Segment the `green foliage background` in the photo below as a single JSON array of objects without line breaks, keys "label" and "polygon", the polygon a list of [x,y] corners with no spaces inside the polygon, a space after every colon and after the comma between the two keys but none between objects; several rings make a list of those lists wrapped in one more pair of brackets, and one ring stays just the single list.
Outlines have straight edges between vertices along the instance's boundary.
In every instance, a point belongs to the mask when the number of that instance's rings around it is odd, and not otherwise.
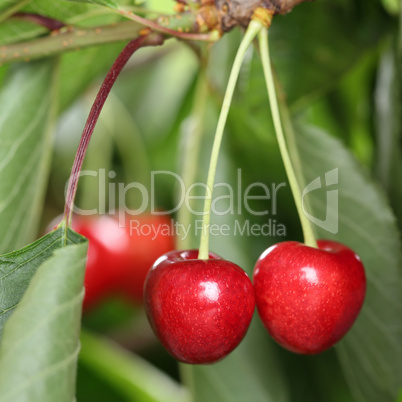
[{"label": "green foliage background", "polygon": [[[71,401],[75,394],[78,401],[193,401],[353,402],[396,402],[402,391],[402,264],[400,230],[402,226],[402,83],[402,32],[397,1],[355,0],[321,0],[299,4],[290,14],[275,17],[270,32],[271,52],[278,81],[283,120],[301,183],[307,183],[337,167],[339,171],[339,232],[333,235],[317,227],[317,236],[335,239],[349,245],[361,256],[366,268],[368,281],[367,300],[353,329],[336,347],[318,356],[301,356],[288,353],[271,340],[256,316],[246,337],[233,354],[212,366],[180,366],[157,344],[140,306],[132,307],[120,300],[110,300],[82,320],[82,348],[78,358],[82,289],[86,243],[70,232],[65,248],[62,229],[27,248],[14,252],[34,241],[63,209],[64,190],[80,135],[97,89],[124,42],[111,43],[28,62],[5,64],[0,67],[0,249],[0,321],[4,334],[0,343],[0,401]],[[186,145],[191,140],[194,126],[193,105],[201,77],[198,58],[189,46],[171,39],[161,48],[139,50],[118,80],[98,123],[84,168],[114,170],[117,174],[115,182],[139,181],[149,188],[150,171],[163,170],[182,174]],[[252,183],[278,184],[287,182],[274,135],[259,55],[251,49],[244,63],[226,129],[217,180],[237,187],[240,169],[243,189]],[[3,46],[42,37],[47,31],[35,24],[10,17],[18,10],[37,13],[83,28],[122,21],[112,8],[137,5],[132,1],[7,0],[0,3],[0,62]],[[213,216],[213,223],[232,225],[248,222],[263,225],[269,218],[286,227],[286,238],[274,232],[269,236],[213,236],[210,249],[243,267],[251,275],[256,258],[270,245],[287,239],[301,240],[301,231],[288,185],[279,191],[276,212],[270,202],[255,200],[251,205],[254,210],[270,210],[268,217],[246,212]],[[209,57],[205,76],[208,84],[202,142],[199,147],[196,181],[205,182],[211,144],[227,79],[242,33],[234,29],[208,50]],[[178,189],[175,181],[158,179],[155,197],[158,208],[173,209],[178,201]],[[97,206],[98,183],[90,177],[79,182],[78,204],[91,209]],[[311,194],[311,214],[325,220],[326,196],[324,188]],[[144,6],[169,13],[173,2],[152,0]],[[197,247],[199,238],[192,236],[186,246]],[[136,206],[139,198],[130,193],[130,205]],[[235,212],[243,201],[236,200]]]}]

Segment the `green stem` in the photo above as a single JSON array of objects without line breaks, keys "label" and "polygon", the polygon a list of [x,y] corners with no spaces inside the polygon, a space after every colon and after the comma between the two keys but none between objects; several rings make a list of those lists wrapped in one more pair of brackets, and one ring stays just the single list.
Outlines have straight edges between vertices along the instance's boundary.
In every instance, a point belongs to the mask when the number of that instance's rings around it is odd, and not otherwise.
[{"label": "green stem", "polygon": [[143,27],[132,22],[123,22],[118,24],[87,28],[65,27],[58,31],[41,38],[36,39],[3,46],[0,46],[0,65],[10,62],[24,61],[28,61],[57,54],[68,51],[73,51],[96,45],[115,42],[130,40],[138,36],[140,31]]},{"label": "green stem", "polygon": [[207,181],[207,193],[205,197],[204,212],[201,238],[198,259],[208,259],[209,255],[209,230],[213,187],[215,178],[219,152],[223,135],[224,129],[236,84],[244,57],[248,48],[257,34],[263,26],[261,22],[252,19],[240,45],[233,64],[228,83],[222,106],[218,122],[212,149],[210,162]]},{"label": "green stem", "polygon": [[[186,189],[195,182],[198,166],[200,146],[202,135],[204,131],[205,114],[208,94],[208,86],[204,67],[201,66],[198,76],[195,92],[193,105],[190,117],[190,126],[184,135],[185,137],[184,155],[181,169],[183,182]],[[177,221],[186,228],[191,226],[192,221],[192,215],[189,209],[184,205],[178,210]],[[177,239],[180,243],[179,248],[186,249],[191,248],[191,238],[189,235],[184,239]]]},{"label": "green stem", "polygon": [[295,203],[301,224],[304,238],[305,244],[312,247],[317,247],[317,245],[313,230],[310,222],[303,212],[302,201],[302,195],[291,159],[289,155],[282,127],[280,115],[275,88],[275,85],[272,72],[270,60],[268,38],[268,30],[264,28],[259,32],[259,42],[263,69],[269,98],[272,116],[279,148]]}]

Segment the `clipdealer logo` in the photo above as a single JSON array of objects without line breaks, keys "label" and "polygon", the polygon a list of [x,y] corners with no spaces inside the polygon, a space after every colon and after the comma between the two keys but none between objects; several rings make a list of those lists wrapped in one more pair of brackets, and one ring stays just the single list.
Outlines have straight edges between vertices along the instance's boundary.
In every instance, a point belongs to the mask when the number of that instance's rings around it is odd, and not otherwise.
[{"label": "clipdealer logo", "polygon": [[318,177],[309,183],[305,188],[302,194],[302,205],[303,211],[309,220],[318,226],[327,231],[334,234],[338,233],[338,221],[339,223],[338,214],[339,216],[338,208],[339,196],[338,189],[327,189],[339,183],[338,168],[336,168],[325,173],[326,202],[326,212],[325,219],[319,219],[308,212],[307,212],[305,204],[305,196],[310,193],[316,190],[321,189],[324,187],[321,177]]}]

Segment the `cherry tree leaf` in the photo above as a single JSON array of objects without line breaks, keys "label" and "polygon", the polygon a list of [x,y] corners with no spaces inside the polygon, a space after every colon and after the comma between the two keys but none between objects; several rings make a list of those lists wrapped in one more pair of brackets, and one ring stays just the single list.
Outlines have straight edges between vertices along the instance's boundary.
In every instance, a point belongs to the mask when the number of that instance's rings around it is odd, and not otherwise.
[{"label": "cherry tree leaf", "polygon": [[[399,222],[400,228],[402,228],[402,135],[401,131],[402,123],[399,112],[402,106],[402,85],[400,81],[398,62],[400,63],[399,58],[390,49],[382,56],[378,71],[377,82],[375,94],[376,116],[377,129],[375,170],[377,179],[387,193],[392,207]],[[399,40],[402,45],[402,37]]]},{"label": "cherry tree leaf", "polygon": [[83,286],[87,246],[87,242],[68,246],[54,251],[53,255],[41,264],[29,285],[18,307],[8,321],[4,329],[4,333],[0,348],[0,401],[51,402],[70,402],[75,400],[75,390],[77,361],[80,348],[79,340],[82,303],[84,292]]},{"label": "cherry tree leaf", "polygon": [[1,22],[16,12],[27,4],[33,0],[3,0],[1,4],[0,5],[0,22]]},{"label": "cherry tree leaf", "polygon": [[116,9],[119,6],[112,0],[63,0],[66,1],[80,3],[87,3],[96,4]]},{"label": "cherry tree leaf", "polygon": [[[308,103],[333,87],[349,68],[350,69],[364,53],[371,50],[379,44],[381,36],[390,25],[389,20],[383,14],[381,4],[377,1],[366,1],[363,7],[359,7],[355,1],[323,0],[322,1],[302,3],[285,16],[275,17],[270,32],[270,39],[272,43],[272,60],[285,91],[288,103],[292,107],[300,107]],[[297,74],[294,73],[297,65]]]},{"label": "cherry tree leaf", "polygon": [[51,126],[57,110],[55,101],[57,82],[57,62],[52,59],[39,62],[17,65],[10,69],[4,79],[4,83],[0,96],[0,253],[9,251],[26,245],[36,237],[42,204],[50,166],[50,161],[53,141]]},{"label": "cherry tree leaf", "polygon": [[382,0],[382,3],[384,7],[390,14],[397,15],[400,9],[400,4],[398,0]]},{"label": "cherry tree leaf", "polygon": [[[319,238],[327,238],[343,242],[359,254],[365,267],[368,284],[366,298],[361,313],[352,329],[335,348],[350,388],[356,401],[368,402],[380,401],[387,402],[395,401],[402,383],[402,324],[401,320],[402,312],[401,243],[395,219],[384,195],[374,184],[363,169],[339,141],[329,136],[320,129],[300,125],[296,127],[297,143],[301,157],[303,175],[306,183],[321,177],[321,188],[309,192],[311,208],[308,212],[319,226],[316,227]],[[333,182],[331,188],[329,181],[327,189],[325,174],[338,179]],[[338,192],[330,195],[329,190]],[[334,196],[338,198],[338,202],[334,202]]]},{"label": "cherry tree leaf", "polygon": [[[74,2],[59,0],[35,0],[34,2],[30,2],[19,11],[42,15],[62,22],[68,25],[83,27],[90,27],[110,24],[122,18],[115,13],[111,7],[96,7],[93,2]],[[30,40],[35,39],[42,35],[49,33],[48,29],[33,22],[17,18],[9,18],[2,22],[1,19],[1,10],[0,13],[0,44],[4,45],[25,41],[28,49]],[[119,0],[120,6],[134,5],[136,0]]]},{"label": "cherry tree leaf", "polygon": [[275,353],[275,347],[269,339],[257,316],[255,316],[246,336],[237,349],[221,361],[211,365],[182,366],[183,379],[189,385],[195,402],[205,402],[213,400],[218,400],[222,402],[241,402],[248,400],[255,402],[284,402],[289,400],[286,384],[280,362]]},{"label": "cherry tree leaf", "polygon": [[[6,322],[17,307],[30,282],[40,265],[50,258],[55,250],[63,246],[63,242],[64,228],[59,228],[44,236],[33,243],[19,250],[0,256],[0,339]],[[67,244],[74,244],[84,242],[85,238],[70,230],[68,230]]]}]

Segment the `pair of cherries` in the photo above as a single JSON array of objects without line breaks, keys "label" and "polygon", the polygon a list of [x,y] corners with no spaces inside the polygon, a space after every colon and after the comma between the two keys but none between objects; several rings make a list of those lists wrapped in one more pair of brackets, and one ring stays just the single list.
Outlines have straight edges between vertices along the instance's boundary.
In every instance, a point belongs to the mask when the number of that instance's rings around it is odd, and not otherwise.
[{"label": "pair of cherries", "polygon": [[156,335],[168,352],[181,362],[192,364],[214,363],[229,354],[240,342],[245,335],[250,324],[256,304],[260,318],[273,339],[290,351],[303,354],[317,354],[331,347],[347,333],[357,318],[365,297],[366,283],[364,268],[360,258],[349,248],[342,244],[327,240],[319,240],[315,249],[301,243],[290,241],[281,243],[268,248],[257,261],[253,276],[254,286],[245,272],[238,266],[210,252],[209,260],[197,260],[198,250],[172,251],[159,258],[148,273],[144,289],[144,299],[147,316]]}]

